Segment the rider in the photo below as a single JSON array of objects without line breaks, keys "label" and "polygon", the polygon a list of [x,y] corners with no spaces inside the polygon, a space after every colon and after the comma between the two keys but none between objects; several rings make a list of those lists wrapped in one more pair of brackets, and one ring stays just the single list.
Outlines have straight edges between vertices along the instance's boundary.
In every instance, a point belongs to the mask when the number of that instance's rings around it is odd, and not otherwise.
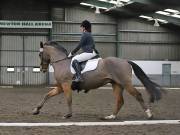
[{"label": "rider", "polygon": [[83,81],[81,77],[81,68],[79,64],[81,62],[86,61],[94,57],[98,54],[97,50],[95,49],[95,45],[94,40],[91,33],[91,24],[88,20],[84,20],[84,22],[83,20],[80,26],[80,29],[82,33],[81,39],[78,45],[73,51],[69,53],[68,57],[72,57],[79,49],[82,49],[82,53],[77,55],[72,58],[72,66],[76,72],[76,76],[75,80],[72,81],[77,82]]}]

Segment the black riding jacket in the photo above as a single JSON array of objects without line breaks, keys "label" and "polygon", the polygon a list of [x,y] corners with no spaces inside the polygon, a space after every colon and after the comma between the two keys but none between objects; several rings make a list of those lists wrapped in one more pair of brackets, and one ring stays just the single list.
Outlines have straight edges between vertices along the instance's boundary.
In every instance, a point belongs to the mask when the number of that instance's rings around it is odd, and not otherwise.
[{"label": "black riding jacket", "polygon": [[71,52],[73,56],[80,48],[81,50],[82,48],[83,52],[92,53],[93,51],[94,49],[95,51],[95,44],[92,36],[90,32],[83,32],[81,38],[81,39],[77,47]]}]

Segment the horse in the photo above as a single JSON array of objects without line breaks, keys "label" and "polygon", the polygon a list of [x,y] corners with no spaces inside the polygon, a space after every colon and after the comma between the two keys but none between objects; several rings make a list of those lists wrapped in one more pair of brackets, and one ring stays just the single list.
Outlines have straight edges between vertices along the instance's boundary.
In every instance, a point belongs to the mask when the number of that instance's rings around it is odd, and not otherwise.
[{"label": "horse", "polygon": [[[132,81],[132,70],[134,73],[144,86],[149,96],[150,102],[158,101],[162,98],[162,94],[161,87],[150,79],[145,73],[137,64],[132,61],[115,57],[108,57],[99,60],[96,70],[86,72],[82,74],[83,81],[79,87],[87,92],[92,89],[96,89],[97,88],[105,85],[108,83],[112,84],[112,87],[115,100],[115,106],[112,114],[107,116],[103,117],[105,120],[110,119],[116,119],[119,111],[124,103],[123,94],[124,89],[137,100],[147,116],[148,120],[153,118],[153,114],[150,108],[146,104],[145,106],[144,100],[141,93],[133,86]],[[41,63],[40,64],[40,70],[47,73],[49,64],[53,65],[54,71],[54,76],[56,80],[57,84],[55,88],[51,89],[48,93],[46,93],[44,97],[41,101],[33,110],[33,114],[35,115],[40,113],[40,110],[48,99],[54,96],[59,94],[64,93],[68,106],[68,112],[62,118],[68,118],[72,117],[72,82],[73,75],[70,69],[71,62],[71,58],[68,58],[68,54],[67,50],[58,43],[54,41],[48,41],[44,43],[40,42],[40,50],[39,55]]]}]

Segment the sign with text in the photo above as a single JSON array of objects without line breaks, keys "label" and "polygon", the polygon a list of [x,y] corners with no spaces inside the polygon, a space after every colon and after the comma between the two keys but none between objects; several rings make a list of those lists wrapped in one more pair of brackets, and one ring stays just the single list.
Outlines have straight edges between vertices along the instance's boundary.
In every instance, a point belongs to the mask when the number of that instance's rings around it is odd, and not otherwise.
[{"label": "sign with text", "polygon": [[52,28],[52,21],[14,21],[4,20],[0,20],[0,28]]}]

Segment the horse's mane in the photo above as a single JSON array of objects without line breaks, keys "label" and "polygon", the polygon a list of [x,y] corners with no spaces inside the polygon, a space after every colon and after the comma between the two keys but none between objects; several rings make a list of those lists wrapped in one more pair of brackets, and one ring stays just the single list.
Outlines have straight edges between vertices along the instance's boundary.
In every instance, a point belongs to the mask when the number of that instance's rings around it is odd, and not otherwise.
[{"label": "horse's mane", "polygon": [[45,45],[50,46],[52,46],[63,52],[67,55],[68,55],[68,53],[66,49],[57,42],[55,41],[49,41],[45,43]]}]

